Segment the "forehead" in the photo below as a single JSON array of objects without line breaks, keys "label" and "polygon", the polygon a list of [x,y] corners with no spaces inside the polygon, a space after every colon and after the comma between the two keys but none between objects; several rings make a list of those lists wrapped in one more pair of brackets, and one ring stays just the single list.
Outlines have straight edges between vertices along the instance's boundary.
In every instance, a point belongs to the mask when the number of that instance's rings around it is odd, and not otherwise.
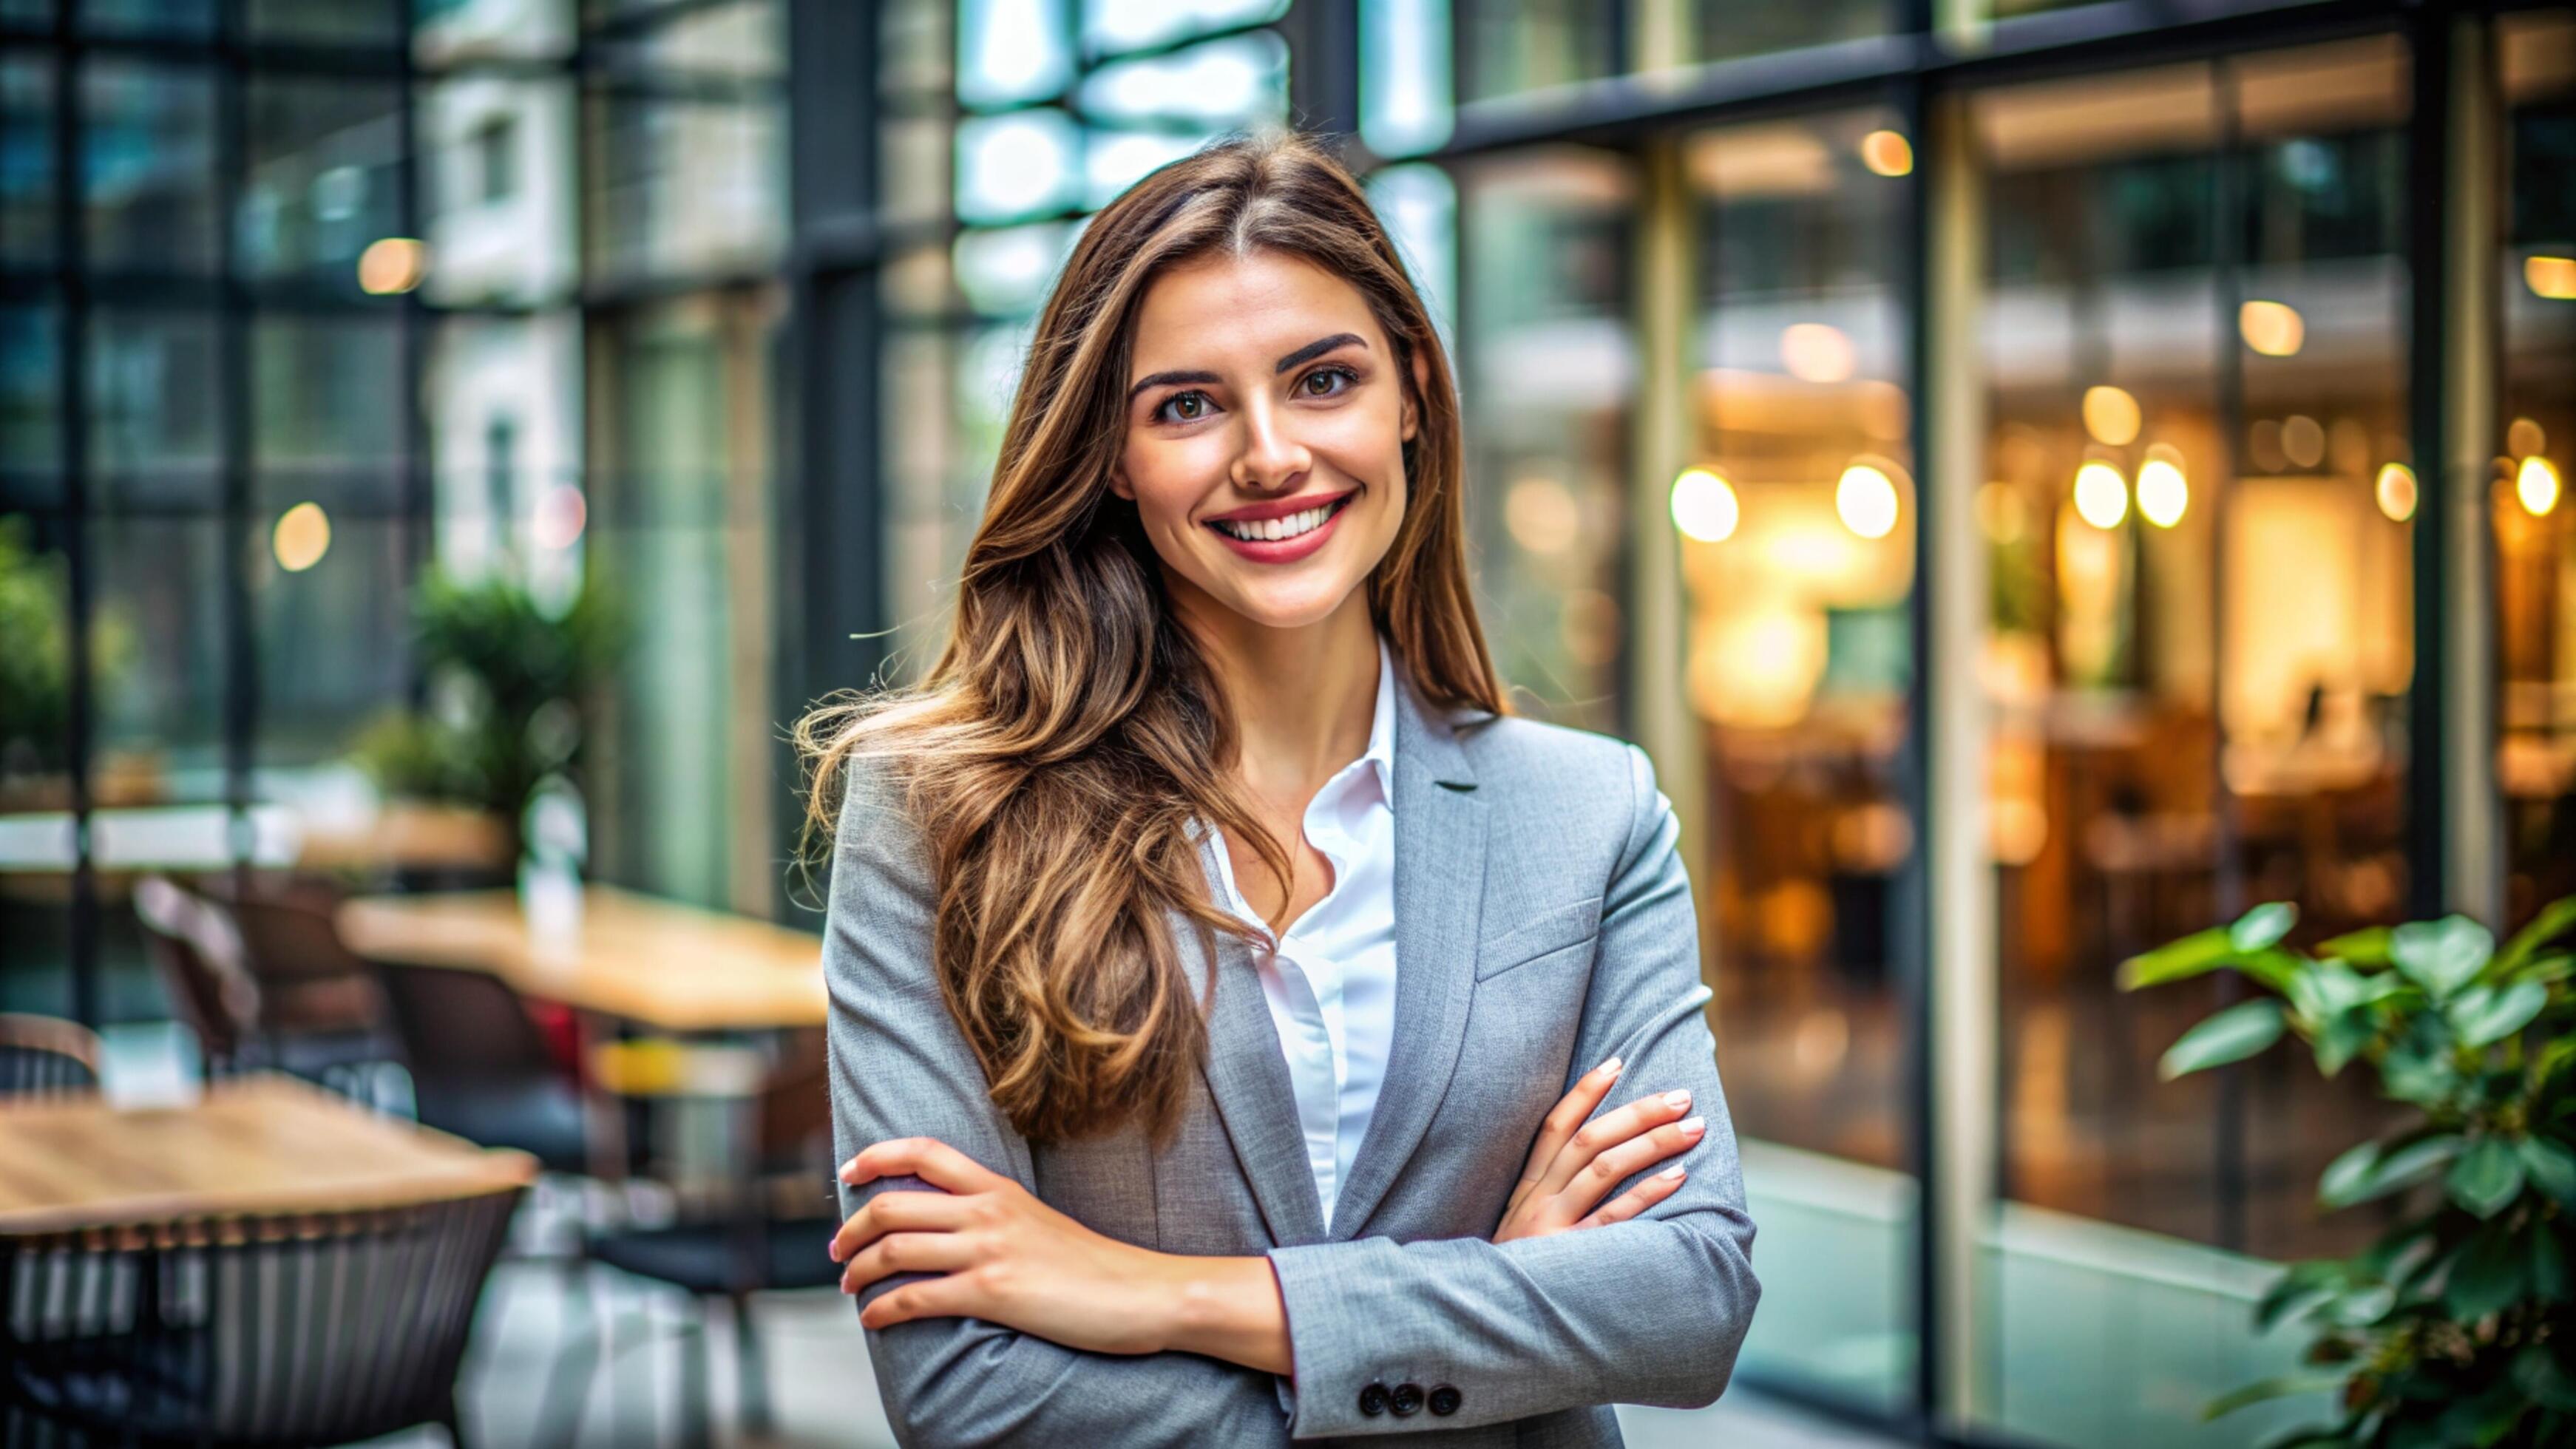
[{"label": "forehead", "polygon": [[1136,315],[1132,377],[1175,367],[1218,368],[1232,361],[1251,361],[1267,372],[1271,360],[1332,332],[1356,332],[1373,347],[1383,346],[1380,332],[1361,292],[1347,280],[1299,256],[1257,251],[1249,255],[1217,254],[1169,269],[1152,281]]}]

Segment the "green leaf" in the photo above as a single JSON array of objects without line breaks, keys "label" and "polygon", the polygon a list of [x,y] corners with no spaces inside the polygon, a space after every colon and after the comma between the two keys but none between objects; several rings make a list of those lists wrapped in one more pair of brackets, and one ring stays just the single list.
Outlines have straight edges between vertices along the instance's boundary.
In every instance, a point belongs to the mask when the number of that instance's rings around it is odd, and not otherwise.
[{"label": "green leaf", "polygon": [[2203,1410],[2203,1421],[2213,1420],[2253,1404],[2301,1394],[2332,1391],[2341,1387],[2344,1381],[2343,1375],[2302,1374],[2271,1377],[2248,1384],[2212,1400]]},{"label": "green leaf", "polygon": [[2201,975],[2228,964],[2233,954],[2226,929],[2213,927],[2193,934],[2123,961],[2116,976],[2121,990],[2129,991]]},{"label": "green leaf", "polygon": [[2389,1152],[2384,1158],[2377,1158],[2377,1148],[2372,1144],[2375,1160],[2338,1182],[2338,1172],[2355,1153],[2348,1153],[2328,1168],[2320,1186],[2320,1202],[2328,1208],[2339,1208],[2371,1200],[2426,1182],[2458,1155],[2464,1145],[2460,1137],[2445,1134],[2425,1138]]},{"label": "green leaf", "polygon": [[2301,1316],[2351,1281],[2348,1266],[2339,1260],[2310,1260],[2291,1265],[2258,1302],[2255,1313],[2257,1331],[2268,1331],[2283,1318]]},{"label": "green leaf", "polygon": [[2560,1072],[2576,1061],[2576,1031],[2551,1039],[2534,1058],[2531,1074],[2535,1087],[2544,1087]]},{"label": "green leaf", "polygon": [[2268,998],[2240,1003],[2209,1017],[2184,1034],[2159,1060],[2160,1077],[2169,1081],[2189,1073],[2255,1055],[2279,1039],[2285,1027],[2280,1004]]},{"label": "green leaf", "polygon": [[2524,964],[2534,959],[2540,948],[2576,927],[2576,896],[2570,896],[2547,905],[2521,930],[2516,933],[2495,955],[2491,965],[2492,973],[2501,979],[2513,976]]},{"label": "green leaf", "polygon": [[2409,923],[2396,927],[2391,936],[2391,954],[2399,969],[2437,1000],[2446,999],[2478,974],[2493,953],[2493,937],[2486,927],[2466,916],[2454,915],[2438,921]]},{"label": "green leaf", "polygon": [[2228,930],[2228,942],[2238,953],[2252,953],[2274,946],[2285,937],[2298,919],[2298,908],[2291,902],[2273,901],[2255,906],[2236,921]]},{"label": "green leaf", "polygon": [[2576,1209],[2576,1152],[2551,1138],[2535,1136],[2523,1139],[2516,1147],[2531,1184],[2564,1207]]},{"label": "green leaf", "polygon": [[2439,1421],[2446,1440],[2452,1444],[2484,1447],[2501,1441],[2530,1405],[2508,1380],[2497,1380],[2481,1393],[2471,1397],[2454,1399],[2442,1412]]},{"label": "green leaf", "polygon": [[[2437,1024],[2433,1024],[2434,1043],[2423,1040],[2424,1033],[2412,1033],[2391,1045],[2379,1061],[2383,1086],[2389,1096],[2430,1109],[2445,1108],[2462,1083],[2447,1051],[2437,1041],[2442,1034]],[[2419,1025],[2428,1021],[2419,1017]]]},{"label": "green leaf", "polygon": [[2454,999],[2447,1012],[2461,1045],[2469,1047],[2482,1047],[2517,1033],[2537,1017],[2547,1001],[2547,988],[2537,981],[2523,980],[2499,989],[2476,987]]},{"label": "green leaf", "polygon": [[2567,1302],[2571,1291],[2570,1267],[2566,1246],[2558,1232],[2545,1228],[2532,1234],[2530,1276],[2535,1296],[2551,1302]]},{"label": "green leaf", "polygon": [[2391,930],[2384,926],[2372,926],[2332,938],[2318,945],[2316,949],[2320,957],[2339,958],[2359,966],[2380,967],[2390,964]]},{"label": "green leaf", "polygon": [[2452,1260],[2443,1292],[2443,1304],[2453,1317],[2467,1322],[2504,1310],[2527,1292],[2527,1256],[2502,1224],[2490,1223]]},{"label": "green leaf", "polygon": [[2257,1449],[2352,1449],[2355,1442],[2344,1429],[2332,1426],[2308,1425],[2292,1429],[2264,1441]]},{"label": "green leaf", "polygon": [[2474,1142],[2456,1159],[2446,1179],[2446,1191],[2451,1200],[2481,1219],[2491,1218],[2520,1195],[2524,1181],[2524,1168],[2512,1144],[2504,1138],[2489,1135]]},{"label": "green leaf", "polygon": [[2561,1411],[2576,1410],[2576,1376],[2571,1376],[2546,1345],[2533,1344],[2526,1347],[2515,1357],[2510,1370],[2511,1383],[2534,1401],[2548,1408]]}]

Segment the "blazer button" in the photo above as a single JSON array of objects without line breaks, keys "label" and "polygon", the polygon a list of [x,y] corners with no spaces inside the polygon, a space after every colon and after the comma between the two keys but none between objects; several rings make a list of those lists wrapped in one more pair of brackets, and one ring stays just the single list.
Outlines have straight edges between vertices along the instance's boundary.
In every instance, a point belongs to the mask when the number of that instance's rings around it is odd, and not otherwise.
[{"label": "blazer button", "polygon": [[1386,1385],[1373,1381],[1361,1390],[1358,1397],[1358,1410],[1365,1416],[1379,1416],[1387,1411],[1390,1396]]},{"label": "blazer button", "polygon": [[1395,1415],[1403,1417],[1416,1413],[1424,1406],[1424,1392],[1419,1384],[1408,1381],[1397,1385],[1389,1395],[1388,1406]]},{"label": "blazer button", "polygon": [[1455,1413],[1462,1406],[1462,1393],[1453,1385],[1441,1384],[1430,1390],[1427,1401],[1430,1412],[1436,1416],[1447,1416]]}]

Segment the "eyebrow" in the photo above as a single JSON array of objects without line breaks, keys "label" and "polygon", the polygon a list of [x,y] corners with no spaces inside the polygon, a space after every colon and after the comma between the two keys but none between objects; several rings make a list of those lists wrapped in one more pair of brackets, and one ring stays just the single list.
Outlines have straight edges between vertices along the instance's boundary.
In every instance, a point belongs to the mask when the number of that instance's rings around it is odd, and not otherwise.
[{"label": "eyebrow", "polygon": [[[1274,366],[1274,375],[1286,372],[1304,363],[1346,346],[1366,347],[1365,341],[1359,335],[1345,332],[1316,340],[1278,359]],[[1214,372],[1193,370],[1157,372],[1137,381],[1130,389],[1130,401],[1152,388],[1178,384],[1215,384],[1223,380]]]}]

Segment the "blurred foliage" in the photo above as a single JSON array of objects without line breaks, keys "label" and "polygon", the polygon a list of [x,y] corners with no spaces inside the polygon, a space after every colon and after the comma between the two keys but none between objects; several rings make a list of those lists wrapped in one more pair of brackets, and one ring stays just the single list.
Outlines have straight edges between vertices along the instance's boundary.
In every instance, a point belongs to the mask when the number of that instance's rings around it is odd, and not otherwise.
[{"label": "blurred foliage", "polygon": [[381,716],[362,733],[352,753],[386,794],[463,804],[489,811],[515,834],[529,794],[548,775],[576,770],[600,684],[621,656],[627,631],[623,615],[593,568],[565,609],[550,612],[524,584],[502,575],[461,582],[433,569],[415,591],[412,624],[416,653],[428,678],[431,708],[424,712],[398,711]]},{"label": "blurred foliage", "polygon": [[2406,1129],[2344,1152],[2321,1176],[2320,1205],[2330,1210],[2389,1199],[2405,1211],[2379,1240],[2355,1257],[2294,1263],[2257,1308],[2260,1327],[2292,1319],[2311,1325],[2310,1372],[2252,1384],[2209,1405],[2209,1417],[2280,1395],[2337,1390],[2339,1420],[2271,1441],[2272,1446],[2509,1446],[2520,1449],[2576,1444],[2576,1277],[2570,1277],[2571,1222],[2576,1222],[2576,1010],[2575,896],[2553,904],[2499,949],[2488,929],[2465,917],[2364,930],[2322,942],[2313,955],[2284,946],[2296,908],[2279,902],[2124,962],[2120,982],[2128,990],[2232,969],[2268,993],[2220,1011],[2177,1039],[2160,1064],[2165,1079],[2251,1057],[2291,1035],[2306,1045],[2327,1077],[2356,1066],[2375,1074],[2385,1097],[2412,1108]]},{"label": "blurred foliage", "polygon": [[[24,518],[0,519],[0,739],[0,780],[63,774],[69,767],[70,666],[72,658],[64,559],[35,552]],[[94,612],[91,623],[92,680],[96,698],[108,697],[130,666],[135,652],[132,631],[111,611]]]}]

